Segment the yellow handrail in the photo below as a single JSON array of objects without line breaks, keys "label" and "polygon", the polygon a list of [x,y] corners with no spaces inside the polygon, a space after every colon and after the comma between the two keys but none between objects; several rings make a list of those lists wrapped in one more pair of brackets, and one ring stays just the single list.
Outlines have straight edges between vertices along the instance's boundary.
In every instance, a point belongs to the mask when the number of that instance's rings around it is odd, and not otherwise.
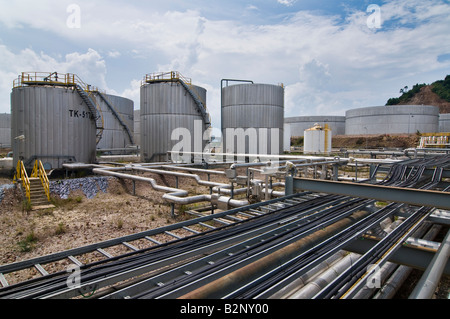
[{"label": "yellow handrail", "polygon": [[19,160],[16,167],[16,171],[14,177],[14,183],[19,182],[17,181],[22,181],[22,184],[25,190],[26,197],[30,200],[31,200],[30,187],[30,181],[27,174],[25,167],[22,161],[20,160]]},{"label": "yellow handrail", "polygon": [[41,161],[40,160],[36,160],[34,166],[31,176],[31,177],[36,178],[40,178],[41,182],[43,186],[48,200],[50,201],[50,193],[49,180],[46,172]]},{"label": "yellow handrail", "polygon": [[192,85],[192,79],[184,77],[180,72],[176,71],[172,71],[168,72],[161,72],[157,73],[147,74],[144,79],[144,83],[160,81],[169,81],[180,80],[187,84],[188,85]]},{"label": "yellow handrail", "polygon": [[23,72],[18,78],[13,81],[13,88],[36,84],[44,85],[46,84],[50,85],[71,86],[79,85],[86,91],[98,91],[98,88],[87,84],[78,77],[77,75],[69,73],[67,74],[62,74],[55,72]]},{"label": "yellow handrail", "polygon": [[[145,75],[143,82],[141,84],[143,85],[150,82],[169,81],[179,80],[185,83],[194,93],[197,97],[202,103],[204,107],[206,112],[208,112],[207,107],[206,105],[206,101],[204,101],[196,91],[192,89],[193,86],[191,78],[184,77],[179,71],[171,71],[169,72],[162,72],[149,74]],[[210,124],[211,122],[211,118],[209,114],[209,112],[208,114]]]}]

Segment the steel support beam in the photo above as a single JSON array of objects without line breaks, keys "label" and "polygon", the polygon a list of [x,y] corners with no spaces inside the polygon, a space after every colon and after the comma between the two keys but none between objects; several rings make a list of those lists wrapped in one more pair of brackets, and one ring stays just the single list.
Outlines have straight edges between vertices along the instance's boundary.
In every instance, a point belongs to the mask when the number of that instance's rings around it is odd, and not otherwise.
[{"label": "steel support beam", "polygon": [[[425,271],[431,263],[433,258],[436,254],[436,250],[428,248],[420,248],[406,244],[400,247],[389,259],[389,261],[397,264],[406,266]],[[372,237],[365,236],[351,242],[342,248],[344,250],[360,254],[364,254],[378,243],[380,241]],[[450,275],[450,261],[447,261],[443,267],[443,275]]]},{"label": "steel support beam", "polygon": [[291,176],[286,176],[286,196],[300,190],[305,190],[317,192],[357,197],[373,199],[383,201],[405,203],[418,206],[429,206],[449,210],[450,208],[450,194],[439,191],[405,188],[378,185],[322,180],[318,180],[302,178],[294,178]]}]

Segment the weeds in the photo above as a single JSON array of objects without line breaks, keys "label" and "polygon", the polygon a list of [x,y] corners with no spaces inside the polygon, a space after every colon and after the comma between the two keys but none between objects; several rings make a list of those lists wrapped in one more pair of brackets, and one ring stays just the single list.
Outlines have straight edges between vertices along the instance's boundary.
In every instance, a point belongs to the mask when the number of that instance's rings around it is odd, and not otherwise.
[{"label": "weeds", "polygon": [[66,228],[65,224],[61,222],[62,223],[59,223],[55,231],[55,235],[61,235],[65,233],[66,233]]},{"label": "weeds", "polygon": [[25,199],[22,203],[22,205],[23,211],[30,212],[32,209],[32,205],[30,200],[29,199]]},{"label": "weeds", "polygon": [[32,232],[25,237],[25,239],[17,243],[21,252],[28,252],[32,250],[34,248],[35,244],[37,241],[38,240],[34,232],[33,230]]}]

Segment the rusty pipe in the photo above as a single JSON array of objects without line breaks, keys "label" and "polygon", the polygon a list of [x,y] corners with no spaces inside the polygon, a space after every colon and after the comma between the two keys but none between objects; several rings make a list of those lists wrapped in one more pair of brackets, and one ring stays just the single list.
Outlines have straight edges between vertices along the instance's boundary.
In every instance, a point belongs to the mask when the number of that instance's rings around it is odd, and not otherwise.
[{"label": "rusty pipe", "polygon": [[180,297],[179,299],[215,299],[220,298],[234,290],[235,287],[244,285],[254,280],[263,274],[279,266],[322,241],[327,238],[336,234],[344,229],[356,221],[366,217],[369,213],[365,211],[358,211],[350,216],[339,221],[321,230],[309,235],[247,265],[230,273]]}]

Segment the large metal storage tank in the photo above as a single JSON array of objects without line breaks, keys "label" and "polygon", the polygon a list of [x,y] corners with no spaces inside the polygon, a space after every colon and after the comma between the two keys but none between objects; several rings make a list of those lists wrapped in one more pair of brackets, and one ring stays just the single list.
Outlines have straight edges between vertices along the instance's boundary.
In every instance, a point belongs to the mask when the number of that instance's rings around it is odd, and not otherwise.
[{"label": "large metal storage tank", "polygon": [[438,132],[439,128],[439,109],[437,106],[425,105],[396,105],[394,106],[385,106],[361,108],[350,110],[346,112],[346,135],[382,134],[412,134],[418,132],[425,133]]},{"label": "large metal storage tank", "polygon": [[11,114],[0,114],[0,148],[5,147],[10,147],[11,145]]},{"label": "large metal storage tank", "polygon": [[134,113],[134,141],[135,145],[139,146],[141,145],[140,132],[140,110],[135,110]]},{"label": "large metal storage tank", "polygon": [[128,147],[135,144],[134,139],[134,102],[131,100],[123,97],[97,92],[96,91],[93,95],[99,106],[102,114],[104,127],[101,139],[97,145],[97,149],[115,149]]},{"label": "large metal storage tank", "polygon": [[[201,112],[206,112],[206,89],[193,85],[178,73],[170,72],[157,75],[148,75],[141,88],[140,128],[141,154],[141,160],[145,162],[156,162],[165,161],[169,158],[167,152],[172,151],[202,152],[207,143],[203,138],[204,131],[210,127],[209,114]],[[173,148],[181,143],[185,143],[183,149]],[[184,134],[190,136],[180,136]],[[185,156],[184,160],[188,161]]]},{"label": "large metal storage tank", "polygon": [[450,113],[444,113],[439,115],[439,132],[445,133],[450,132]]},{"label": "large metal storage tank", "polygon": [[21,158],[27,167],[32,167],[35,159],[40,159],[47,169],[53,169],[62,168],[62,164],[68,162],[75,162],[94,163],[96,158],[96,125],[90,110],[74,87],[62,86],[54,83],[50,85],[43,85],[39,84],[27,86],[21,84],[13,88],[11,95],[11,140],[14,156],[14,166]]},{"label": "large metal storage tank", "polygon": [[284,123],[290,125],[291,133],[291,137],[300,137],[304,136],[304,131],[312,127],[317,123],[323,126],[327,124],[332,131],[333,135],[345,135],[346,116],[298,116],[296,117],[288,117],[284,119]]},{"label": "large metal storage tank", "polygon": [[232,153],[237,154],[241,153],[250,154],[269,154],[278,155],[283,153],[284,123],[284,87],[279,85],[259,84],[252,83],[250,84],[239,84],[227,86],[222,88],[222,116],[221,120],[223,144],[223,150],[227,153]]}]

